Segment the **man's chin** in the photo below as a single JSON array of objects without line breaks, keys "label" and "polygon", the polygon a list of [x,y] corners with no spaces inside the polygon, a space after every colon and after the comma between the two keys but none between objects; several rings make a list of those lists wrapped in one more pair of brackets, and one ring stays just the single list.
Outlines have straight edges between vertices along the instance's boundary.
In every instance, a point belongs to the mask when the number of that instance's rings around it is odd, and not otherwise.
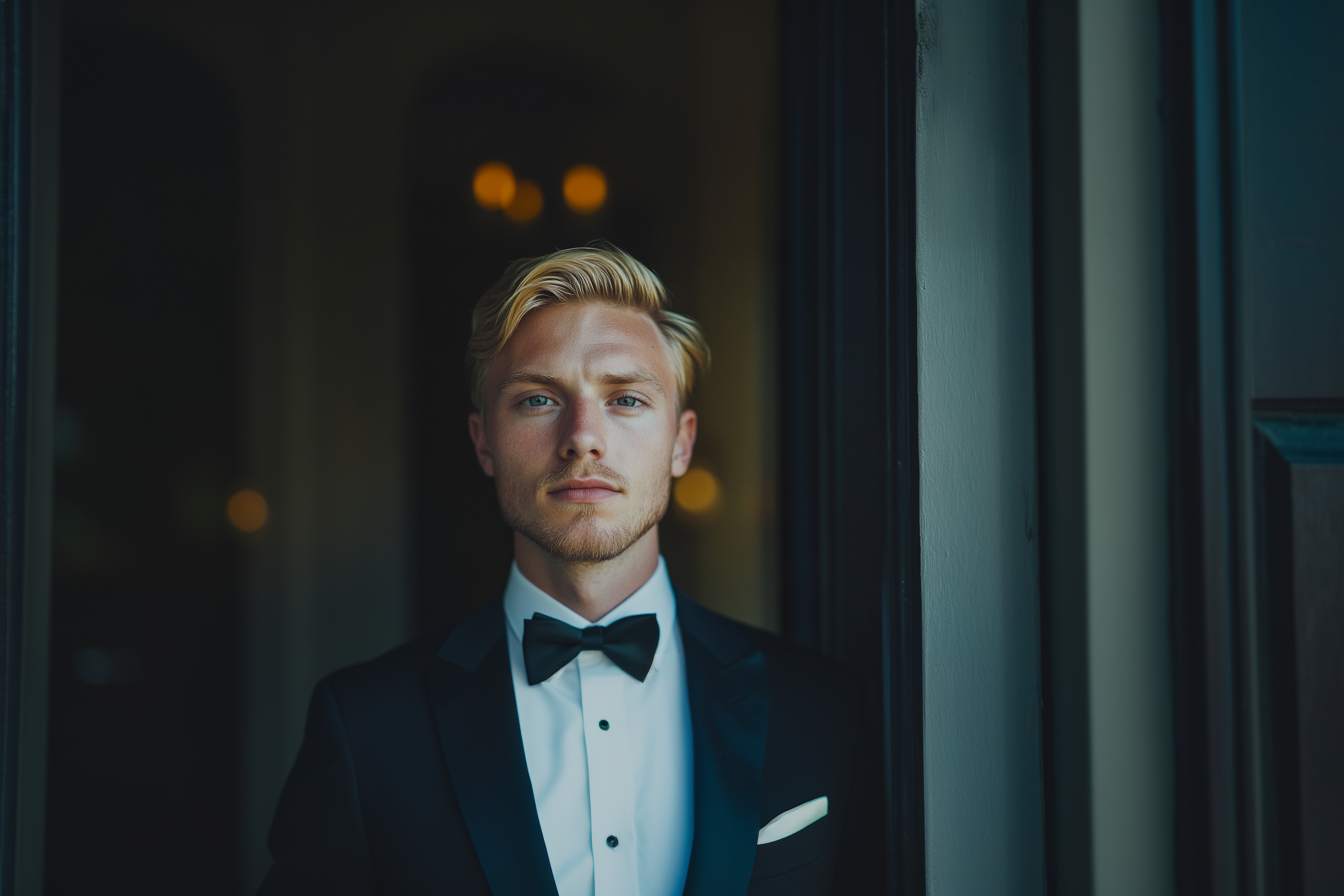
[{"label": "man's chin", "polygon": [[616,559],[633,545],[638,539],[631,539],[623,533],[605,533],[601,535],[588,535],[580,536],[571,534],[559,535],[553,532],[532,533],[524,531],[523,535],[557,560],[569,563],[601,563]]},{"label": "man's chin", "polygon": [[601,563],[617,558],[637,542],[647,530],[635,532],[628,528],[606,525],[592,515],[585,515],[579,518],[541,526],[515,526],[516,530],[556,559],[573,563]]},{"label": "man's chin", "polygon": [[501,509],[510,527],[556,559],[567,563],[602,563],[619,557],[654,528],[666,511],[666,503],[645,505],[641,514],[632,515],[624,500],[603,502],[598,504],[536,505],[528,501],[514,503],[501,500]]}]

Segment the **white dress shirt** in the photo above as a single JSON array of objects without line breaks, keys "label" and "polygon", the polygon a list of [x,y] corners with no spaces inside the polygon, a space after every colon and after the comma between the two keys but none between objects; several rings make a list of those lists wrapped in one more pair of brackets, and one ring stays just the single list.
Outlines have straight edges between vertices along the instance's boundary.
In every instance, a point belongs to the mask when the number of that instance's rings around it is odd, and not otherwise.
[{"label": "white dress shirt", "polygon": [[[676,619],[676,602],[662,557],[655,572],[645,584],[598,622],[592,624],[529,582],[513,565],[503,599],[514,688],[525,755],[546,848],[560,896],[676,896],[683,891],[691,849],[693,828],[693,753],[683,645]],[[642,683],[615,666],[601,651],[585,651],[546,681],[529,687],[522,650],[523,621],[538,612],[581,629],[593,624],[606,625],[629,615],[656,613],[660,634],[650,673]]]}]

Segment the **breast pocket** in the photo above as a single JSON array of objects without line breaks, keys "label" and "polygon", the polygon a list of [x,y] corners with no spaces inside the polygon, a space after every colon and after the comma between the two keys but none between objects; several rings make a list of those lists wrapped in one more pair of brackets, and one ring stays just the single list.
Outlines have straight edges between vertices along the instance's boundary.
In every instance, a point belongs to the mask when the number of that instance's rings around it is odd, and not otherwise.
[{"label": "breast pocket", "polygon": [[827,815],[791,835],[770,843],[758,845],[751,875],[751,880],[760,880],[789,873],[814,862],[823,857],[831,845],[830,828],[831,816]]}]

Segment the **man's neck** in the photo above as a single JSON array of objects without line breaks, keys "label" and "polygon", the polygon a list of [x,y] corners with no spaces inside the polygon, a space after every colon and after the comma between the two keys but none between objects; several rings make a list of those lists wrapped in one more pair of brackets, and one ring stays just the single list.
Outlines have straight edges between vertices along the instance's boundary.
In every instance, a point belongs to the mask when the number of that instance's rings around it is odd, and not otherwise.
[{"label": "man's neck", "polygon": [[603,562],[575,563],[558,559],[521,534],[514,533],[515,560],[521,573],[533,584],[590,622],[595,622],[605,616],[648,581],[657,570],[659,556],[658,531],[656,525],[618,557]]}]

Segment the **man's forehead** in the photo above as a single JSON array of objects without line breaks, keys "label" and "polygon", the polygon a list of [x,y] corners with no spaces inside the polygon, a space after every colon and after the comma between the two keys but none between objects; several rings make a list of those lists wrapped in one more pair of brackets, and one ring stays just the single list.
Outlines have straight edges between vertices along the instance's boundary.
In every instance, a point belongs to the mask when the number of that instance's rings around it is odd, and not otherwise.
[{"label": "man's forehead", "polygon": [[540,380],[583,378],[613,381],[661,380],[675,378],[671,353],[654,321],[647,315],[636,310],[595,303],[568,306],[553,306],[535,311],[527,316],[491,364],[490,378],[500,378],[503,384],[521,381],[528,376]]},{"label": "man's forehead", "polygon": [[526,313],[508,342],[518,340],[531,341],[539,336],[543,338],[560,334],[581,338],[589,342],[640,342],[658,338],[658,326],[649,314],[641,310],[622,306],[602,300],[586,300],[545,306]]},{"label": "man's forehead", "polygon": [[514,370],[528,368],[548,368],[581,369],[588,373],[636,367],[658,367],[664,362],[666,353],[660,341],[589,341],[577,338],[517,341],[510,340],[498,357],[504,367]]}]

